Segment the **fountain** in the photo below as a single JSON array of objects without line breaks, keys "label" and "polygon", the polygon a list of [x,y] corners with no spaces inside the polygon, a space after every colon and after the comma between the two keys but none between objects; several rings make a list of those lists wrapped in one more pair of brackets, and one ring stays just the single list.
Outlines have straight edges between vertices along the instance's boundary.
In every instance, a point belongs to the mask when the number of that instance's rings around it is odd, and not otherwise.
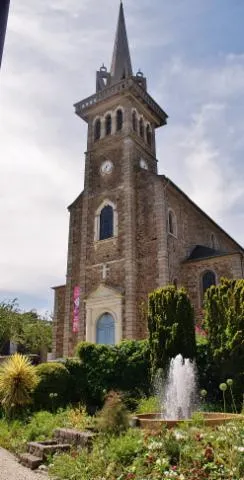
[{"label": "fountain", "polygon": [[186,419],[190,418],[192,413],[193,413],[196,402],[196,378],[195,365],[187,358],[184,362],[183,356],[179,355],[171,360],[170,364],[168,377],[165,386],[165,393],[163,393],[163,398],[161,404],[164,408],[162,413],[164,419],[168,420],[181,419]]},{"label": "fountain", "polygon": [[[192,414],[197,411],[197,377],[195,364],[188,359],[184,359],[180,354],[170,361],[169,373],[165,382],[162,381],[162,377],[156,379],[156,389],[160,400],[161,408],[161,413],[140,414],[135,417],[136,422],[143,428],[156,430],[164,425],[172,427],[181,422],[191,421]],[[244,420],[244,415],[225,413],[208,413],[202,412],[204,423],[208,425],[218,425],[236,419],[240,419]]]}]

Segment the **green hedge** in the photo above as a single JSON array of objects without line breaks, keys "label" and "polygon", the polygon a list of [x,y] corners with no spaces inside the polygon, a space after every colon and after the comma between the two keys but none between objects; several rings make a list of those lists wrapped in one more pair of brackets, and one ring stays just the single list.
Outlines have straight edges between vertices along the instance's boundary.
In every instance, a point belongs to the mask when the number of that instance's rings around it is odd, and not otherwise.
[{"label": "green hedge", "polygon": [[47,363],[41,364],[36,367],[36,371],[39,377],[40,377],[40,381],[33,394],[34,406],[35,409],[55,409],[67,405],[70,401],[70,387],[71,381],[70,374],[67,368],[61,363],[54,362],[52,363]]},{"label": "green hedge", "polygon": [[81,363],[81,369],[84,383],[81,386],[81,396],[86,397],[86,403],[88,404],[101,406],[107,392],[114,390],[124,392],[127,398],[137,399],[142,395],[148,394],[150,389],[149,362],[149,349],[147,341],[122,341],[119,345],[113,346],[103,345],[99,345],[83,342],[78,345],[77,350]]},{"label": "green hedge", "polygon": [[126,401],[128,406],[133,406],[138,398],[149,394],[150,390],[150,384],[149,349],[147,341],[123,341],[119,345],[113,346],[92,344],[85,342],[80,343],[77,347],[78,358],[67,359],[64,364],[60,363],[48,363],[39,365],[36,370],[40,378],[40,382],[37,387],[34,393],[34,408],[51,410],[71,404],[80,403],[84,404],[90,412],[102,407],[106,395],[109,391],[114,390],[122,392]]}]

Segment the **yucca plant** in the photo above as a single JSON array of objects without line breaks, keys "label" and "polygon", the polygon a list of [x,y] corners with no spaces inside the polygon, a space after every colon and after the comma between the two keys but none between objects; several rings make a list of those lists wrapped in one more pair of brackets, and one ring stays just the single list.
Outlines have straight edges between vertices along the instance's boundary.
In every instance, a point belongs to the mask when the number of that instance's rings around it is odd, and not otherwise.
[{"label": "yucca plant", "polygon": [[27,357],[17,353],[14,355],[4,362],[0,369],[0,400],[3,408],[8,416],[12,413],[19,410],[22,407],[32,402],[31,395],[39,380],[34,368]]}]

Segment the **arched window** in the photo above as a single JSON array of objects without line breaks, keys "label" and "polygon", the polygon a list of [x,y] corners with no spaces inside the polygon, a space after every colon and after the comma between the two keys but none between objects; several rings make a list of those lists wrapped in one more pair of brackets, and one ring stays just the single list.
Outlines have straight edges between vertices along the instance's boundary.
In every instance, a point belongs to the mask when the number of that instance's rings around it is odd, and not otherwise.
[{"label": "arched window", "polygon": [[97,323],[96,332],[96,342],[97,344],[101,344],[114,345],[115,343],[115,323],[113,318],[111,314],[107,313],[105,313],[98,319]]},{"label": "arched window", "polygon": [[139,132],[141,137],[144,138],[144,123],[142,118],[141,117],[139,124]]},{"label": "arched window", "polygon": [[101,136],[101,120],[99,119],[97,119],[95,123],[94,132],[94,137],[95,141],[99,140]]},{"label": "arched window", "polygon": [[113,207],[109,205],[105,205],[101,211],[100,216],[100,231],[99,240],[104,240],[113,237],[114,224],[113,211]]},{"label": "arched window", "polygon": [[137,115],[135,111],[133,111],[132,116],[132,121],[133,131],[136,132],[137,132],[138,128]]},{"label": "arched window", "polygon": [[110,114],[108,114],[105,119],[105,133],[106,135],[110,135],[112,130],[112,119]]},{"label": "arched window", "polygon": [[212,285],[216,285],[216,277],[214,272],[210,270],[209,270],[205,272],[202,277],[202,289],[203,297],[207,289],[211,287]]},{"label": "arched window", "polygon": [[171,210],[169,210],[168,215],[168,232],[173,235],[176,236],[177,236],[177,228],[176,217],[173,211]]},{"label": "arched window", "polygon": [[151,130],[149,125],[147,125],[146,132],[146,136],[148,145],[151,146],[152,144],[152,135]]},{"label": "arched window", "polygon": [[95,213],[94,222],[94,241],[96,242],[110,238],[118,238],[118,214],[117,207],[110,199],[105,199],[97,209]]},{"label": "arched window", "polygon": [[170,210],[169,215],[168,221],[169,223],[169,233],[173,234],[174,230],[173,223],[173,214]]},{"label": "arched window", "polygon": [[118,131],[122,130],[123,124],[123,113],[121,109],[119,109],[118,111],[117,109],[116,116],[116,130]]}]

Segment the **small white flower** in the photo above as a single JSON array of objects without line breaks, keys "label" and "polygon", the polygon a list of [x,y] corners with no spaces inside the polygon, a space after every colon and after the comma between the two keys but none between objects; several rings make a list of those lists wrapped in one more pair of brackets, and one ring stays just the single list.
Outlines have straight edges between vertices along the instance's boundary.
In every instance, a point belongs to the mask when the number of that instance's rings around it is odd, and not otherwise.
[{"label": "small white flower", "polygon": [[148,445],[148,450],[152,451],[156,451],[162,449],[163,445],[163,443],[161,442],[152,442],[152,443]]},{"label": "small white flower", "polygon": [[239,447],[235,447],[236,450],[243,453],[244,451],[244,447],[240,446]]},{"label": "small white flower", "polygon": [[177,440],[181,440],[186,438],[186,437],[183,433],[179,431],[175,431],[174,434],[174,435],[176,439]]}]

